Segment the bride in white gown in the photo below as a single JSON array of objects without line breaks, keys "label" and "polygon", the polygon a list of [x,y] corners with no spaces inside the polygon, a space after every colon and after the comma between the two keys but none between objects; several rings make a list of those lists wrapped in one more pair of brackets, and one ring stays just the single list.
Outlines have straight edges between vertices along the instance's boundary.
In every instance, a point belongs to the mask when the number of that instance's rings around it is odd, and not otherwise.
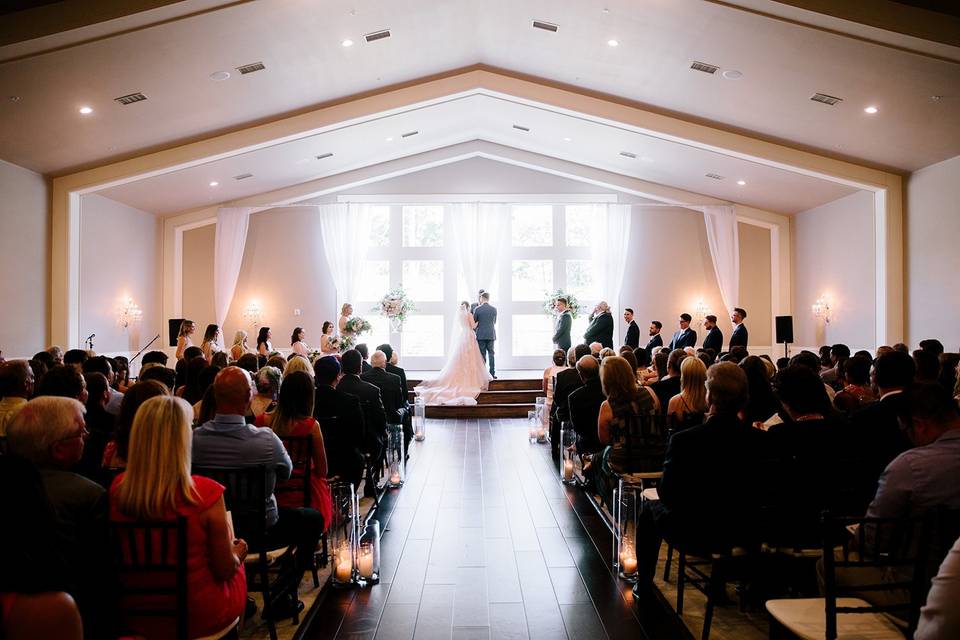
[{"label": "bride in white gown", "polygon": [[437,379],[424,381],[413,390],[423,397],[427,405],[476,405],[479,393],[486,390],[492,377],[487,370],[479,349],[475,332],[476,324],[467,302],[461,302],[453,328],[460,332],[451,343],[452,349]]}]

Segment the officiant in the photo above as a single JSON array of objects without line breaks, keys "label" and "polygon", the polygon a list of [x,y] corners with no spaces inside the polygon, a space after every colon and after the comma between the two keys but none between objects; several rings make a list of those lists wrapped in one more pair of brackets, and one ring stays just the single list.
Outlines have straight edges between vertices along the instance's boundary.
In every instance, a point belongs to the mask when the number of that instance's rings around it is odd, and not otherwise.
[{"label": "officiant", "polygon": [[604,348],[613,348],[613,339],[614,323],[609,305],[604,301],[599,301],[588,318],[589,324],[584,335],[584,343],[589,344],[593,342],[598,342],[602,344]]}]

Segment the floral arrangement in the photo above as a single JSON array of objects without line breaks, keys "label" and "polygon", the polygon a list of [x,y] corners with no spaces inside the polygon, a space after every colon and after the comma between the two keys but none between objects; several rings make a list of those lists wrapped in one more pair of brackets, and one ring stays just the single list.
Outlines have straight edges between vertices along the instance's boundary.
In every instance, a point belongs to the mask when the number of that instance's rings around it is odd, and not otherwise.
[{"label": "floral arrangement", "polygon": [[[349,335],[342,335],[336,338],[332,338],[330,342],[332,346],[338,348],[339,352],[342,353],[351,349],[352,349],[355,343],[354,337]],[[369,329],[369,322],[368,327]]]},{"label": "floral arrangement", "polygon": [[558,289],[548,294],[544,302],[543,307],[544,313],[552,316],[556,316],[555,305],[558,298],[565,298],[567,301],[567,307],[570,312],[573,319],[576,319],[584,309],[584,307],[573,294],[568,293],[561,289]]},{"label": "floral arrangement", "polygon": [[398,330],[411,312],[416,310],[416,307],[404,291],[402,287],[396,287],[385,294],[378,306],[372,310],[379,312],[381,316],[388,318],[395,329]]},{"label": "floral arrangement", "polygon": [[353,317],[346,321],[344,327],[344,331],[349,333],[357,337],[366,332],[372,329],[370,322],[360,317]]}]

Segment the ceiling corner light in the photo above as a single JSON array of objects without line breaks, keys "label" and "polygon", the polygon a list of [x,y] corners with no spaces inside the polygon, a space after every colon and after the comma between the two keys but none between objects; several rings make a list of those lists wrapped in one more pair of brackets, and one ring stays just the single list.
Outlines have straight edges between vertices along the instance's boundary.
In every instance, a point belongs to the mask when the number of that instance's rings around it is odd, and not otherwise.
[{"label": "ceiling corner light", "polygon": [[619,41],[615,39],[611,39],[607,41],[608,46],[612,47],[616,47],[619,46]]},{"label": "ceiling corner light", "polygon": [[872,105],[865,108],[864,107],[864,112],[868,114],[875,114],[878,112],[878,108]]},{"label": "ceiling corner light", "polygon": [[231,74],[226,71],[217,71],[210,74],[210,79],[218,82],[226,80],[230,78]]},{"label": "ceiling corner light", "polygon": [[354,44],[353,40],[349,39],[344,39],[340,44],[344,47],[349,47],[353,45]]},{"label": "ceiling corner light", "polygon": [[79,113],[83,115],[87,115],[92,114],[93,110],[91,107],[87,106],[83,106],[79,108]]},{"label": "ceiling corner light", "polygon": [[565,142],[571,142],[572,140],[572,138],[568,137],[564,137],[563,140]]},{"label": "ceiling corner light", "polygon": [[209,184],[210,187],[215,187],[219,185],[219,182],[215,181],[211,181]]},{"label": "ceiling corner light", "polygon": [[743,73],[741,71],[737,70],[730,69],[722,72],[722,76],[727,79],[731,79],[734,80],[739,79],[743,77]]},{"label": "ceiling corner light", "polygon": [[737,183],[737,184],[741,186],[745,186],[746,185],[746,181],[742,180],[738,180]]},{"label": "ceiling corner light", "polygon": [[391,136],[390,137],[386,137],[385,140],[387,142],[391,142],[395,139]]}]

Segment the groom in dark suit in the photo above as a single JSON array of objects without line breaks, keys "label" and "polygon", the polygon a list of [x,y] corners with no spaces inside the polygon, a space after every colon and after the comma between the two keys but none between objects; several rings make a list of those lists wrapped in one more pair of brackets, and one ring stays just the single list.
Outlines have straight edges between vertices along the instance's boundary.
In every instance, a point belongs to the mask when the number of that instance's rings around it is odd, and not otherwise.
[{"label": "groom in dark suit", "polygon": [[571,347],[571,338],[570,333],[572,325],[572,315],[567,306],[567,300],[564,298],[558,298],[555,303],[555,308],[558,314],[555,321],[553,338],[552,339],[556,349],[561,349],[566,352]]},{"label": "groom in dark suit", "polygon": [[473,317],[477,324],[476,331],[477,340],[481,355],[488,364],[491,376],[495,379],[495,357],[494,344],[496,340],[496,332],[495,327],[497,316],[497,309],[489,304],[489,293],[484,291],[480,294],[478,307],[473,311]]},{"label": "groom in dark suit", "polygon": [[679,321],[679,330],[675,332],[669,346],[672,351],[676,349],[682,349],[686,347],[695,347],[697,339],[697,333],[689,327],[692,317],[687,313],[681,313]]}]

